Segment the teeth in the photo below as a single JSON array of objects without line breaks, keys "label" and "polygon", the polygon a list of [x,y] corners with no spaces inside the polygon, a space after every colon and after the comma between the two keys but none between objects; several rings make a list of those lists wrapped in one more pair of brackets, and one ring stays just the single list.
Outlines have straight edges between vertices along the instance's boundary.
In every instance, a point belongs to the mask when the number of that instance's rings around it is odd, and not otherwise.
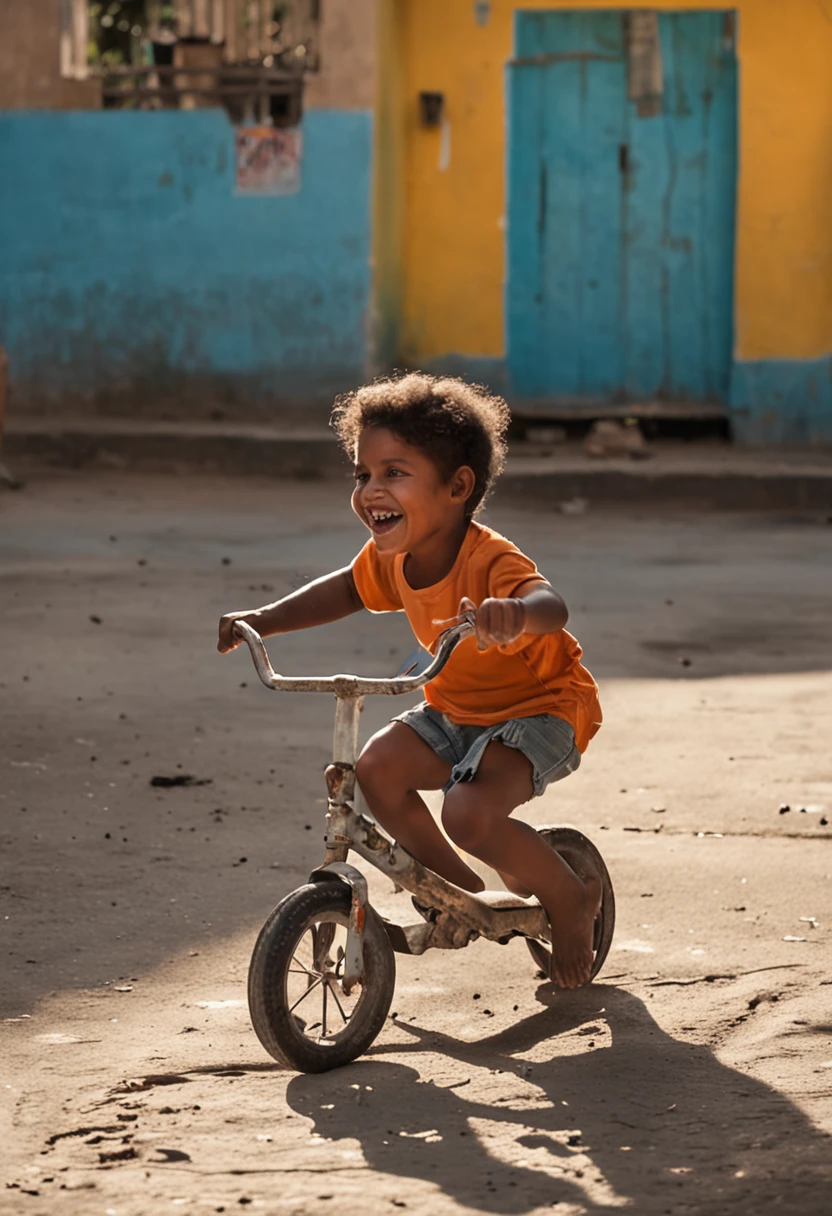
[{"label": "teeth", "polygon": [[388,519],[394,518],[397,516],[392,512],[379,512],[371,511],[370,514],[372,519],[376,522],[382,522]]}]

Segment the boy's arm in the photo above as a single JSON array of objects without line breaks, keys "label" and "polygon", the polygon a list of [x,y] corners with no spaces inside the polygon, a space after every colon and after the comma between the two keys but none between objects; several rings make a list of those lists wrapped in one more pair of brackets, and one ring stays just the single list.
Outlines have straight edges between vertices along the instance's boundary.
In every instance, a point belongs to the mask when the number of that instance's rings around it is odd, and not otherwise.
[{"label": "boy's arm", "polygon": [[328,623],[360,611],[364,606],[356,588],[351,568],[347,567],[316,580],[276,602],[258,609],[227,613],[220,619],[218,649],[222,653],[227,653],[239,645],[239,639],[234,636],[233,628],[238,620],[249,624],[263,637]]},{"label": "boy's arm", "polygon": [[535,580],[520,588],[515,597],[520,600],[525,609],[526,615],[525,625],[521,631],[534,634],[548,634],[558,632],[566,626],[569,616],[567,607],[562,597],[547,582]]},{"label": "boy's arm", "polygon": [[476,627],[478,647],[482,651],[493,645],[509,644],[525,633],[540,635],[555,633],[564,628],[568,620],[568,611],[562,598],[546,581],[535,579],[521,586],[512,598],[486,598],[478,608],[468,598],[463,598],[459,607],[460,614],[473,609],[476,613]]}]

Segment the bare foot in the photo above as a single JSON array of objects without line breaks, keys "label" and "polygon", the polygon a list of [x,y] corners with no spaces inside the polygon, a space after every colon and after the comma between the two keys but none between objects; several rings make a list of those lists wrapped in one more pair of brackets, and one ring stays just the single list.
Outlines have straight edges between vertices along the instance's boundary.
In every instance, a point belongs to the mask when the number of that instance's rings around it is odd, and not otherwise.
[{"label": "bare foot", "polygon": [[599,877],[592,876],[579,881],[582,890],[570,883],[566,889],[558,892],[558,900],[545,905],[552,929],[552,946],[551,979],[559,988],[570,989],[582,987],[590,982],[593,957],[593,934],[595,918],[601,905],[602,887]]}]

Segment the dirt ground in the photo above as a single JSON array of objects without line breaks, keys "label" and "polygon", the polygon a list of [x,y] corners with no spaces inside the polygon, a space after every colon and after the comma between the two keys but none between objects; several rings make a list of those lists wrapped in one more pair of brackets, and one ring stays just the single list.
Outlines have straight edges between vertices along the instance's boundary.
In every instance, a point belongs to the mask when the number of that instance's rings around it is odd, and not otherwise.
[{"label": "dirt ground", "polygon": [[[325,696],[280,697],[259,686],[246,652],[222,658],[213,649],[220,611],[254,606],[350,559],[363,540],[341,485],[123,475],[110,471],[32,475],[24,492],[0,494],[0,821],[2,825],[0,1047],[0,1212],[119,1215],[251,1211],[318,1216],[352,1205],[367,1213],[462,1214],[601,1213],[828,1214],[832,1167],[832,758],[832,529],[826,519],[592,510],[578,516],[493,507],[488,520],[528,550],[571,605],[572,627],[601,686],[606,722],[577,773],[527,808],[531,822],[574,822],[601,847],[617,886],[618,930],[606,967],[591,989],[561,995],[539,980],[522,941],[400,958],[392,1016],[370,1053],[349,1068],[318,1077],[283,1073],[263,1052],[249,1024],[244,986],[253,939],[272,906],[319,862],[333,702]],[[270,644],[275,666],[290,673],[393,672],[413,646],[402,618],[362,616]],[[370,895],[380,910],[407,918],[408,899],[373,874]],[[181,773],[211,782],[187,788],[153,789],[151,777]],[[384,721],[390,703],[367,705],[364,736]]]}]

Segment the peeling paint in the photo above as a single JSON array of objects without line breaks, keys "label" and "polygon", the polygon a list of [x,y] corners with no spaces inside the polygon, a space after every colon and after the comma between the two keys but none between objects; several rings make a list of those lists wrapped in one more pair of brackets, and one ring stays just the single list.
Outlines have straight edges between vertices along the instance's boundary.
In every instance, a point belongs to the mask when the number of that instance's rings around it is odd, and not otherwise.
[{"label": "peeling paint", "polygon": [[440,135],[439,155],[438,166],[439,171],[444,173],[450,168],[451,160],[451,122],[446,116],[442,121]]}]

